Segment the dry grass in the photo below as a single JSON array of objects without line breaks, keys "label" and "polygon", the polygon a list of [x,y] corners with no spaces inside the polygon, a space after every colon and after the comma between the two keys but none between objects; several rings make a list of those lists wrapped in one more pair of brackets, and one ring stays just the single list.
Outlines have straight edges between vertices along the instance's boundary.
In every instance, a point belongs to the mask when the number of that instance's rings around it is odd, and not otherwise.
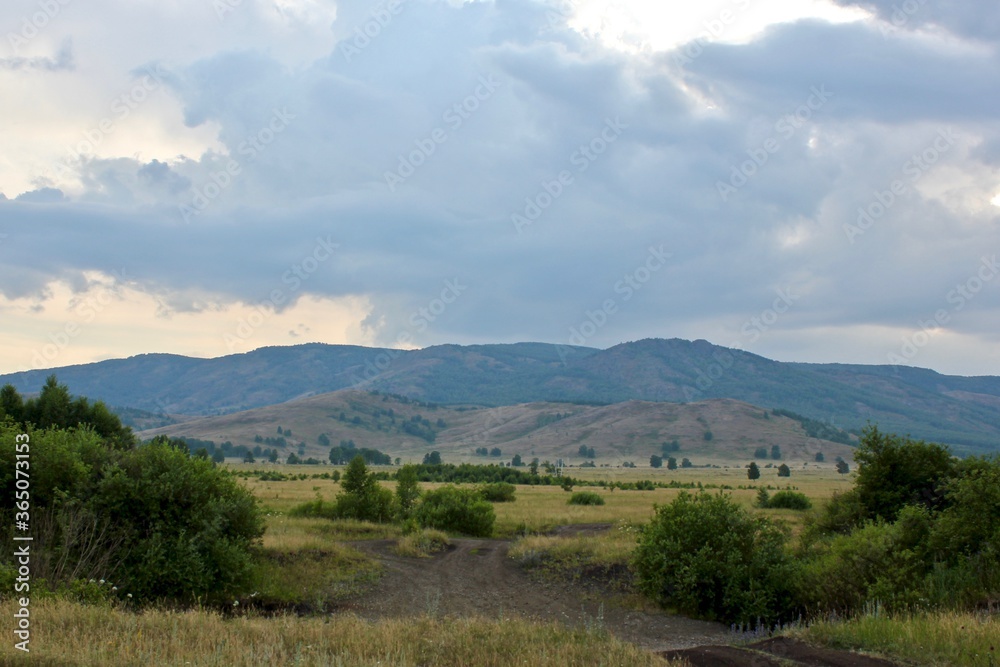
[{"label": "dry grass", "polygon": [[584,566],[593,565],[605,567],[614,567],[628,564],[636,543],[637,533],[625,523],[606,532],[597,535],[571,536],[564,537],[535,535],[525,536],[513,544],[509,551],[509,556],[523,565],[533,565],[544,559],[575,566]]},{"label": "dry grass", "polygon": [[425,558],[448,548],[452,543],[445,532],[433,529],[426,529],[404,536],[398,540],[394,550],[397,555],[406,557]]},{"label": "dry grass", "polygon": [[[240,667],[269,667],[273,665],[329,666],[334,665],[404,667],[423,665],[495,667],[521,665],[560,667],[603,665],[610,667],[641,667],[668,664],[660,658],[598,630],[570,629],[555,623],[534,623],[518,619],[441,619],[428,617],[370,622],[348,615],[320,618],[277,617],[273,618],[225,618],[216,613],[201,611],[150,611],[140,614],[104,607],[85,606],[61,600],[41,600],[32,604],[32,636],[30,660],[6,641],[0,647],[0,664],[56,664],[66,666],[101,666],[180,665]],[[11,619],[15,606],[9,601],[0,604],[0,614]]]},{"label": "dry grass", "polygon": [[982,613],[958,612],[933,612],[921,614],[900,616],[872,614],[845,621],[819,622],[795,633],[808,641],[836,648],[862,649],[881,653],[919,665],[931,667],[993,667],[1000,664],[1000,618]]}]

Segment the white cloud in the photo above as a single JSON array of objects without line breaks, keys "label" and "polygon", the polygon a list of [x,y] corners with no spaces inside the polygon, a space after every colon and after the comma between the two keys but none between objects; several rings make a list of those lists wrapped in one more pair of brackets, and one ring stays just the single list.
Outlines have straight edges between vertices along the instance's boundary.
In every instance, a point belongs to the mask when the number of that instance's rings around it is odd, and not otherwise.
[{"label": "white cloud", "polygon": [[[0,291],[8,303],[42,304],[50,314],[70,293],[90,290],[87,276],[126,268],[132,290],[156,298],[132,311],[174,313],[174,322],[211,332],[279,289],[287,300],[253,338],[254,345],[316,340],[409,345],[537,339],[560,342],[610,298],[616,307],[586,344],[601,346],[646,336],[706,337],[723,344],[775,301],[775,290],[796,289],[803,296],[752,344],[776,357],[851,361],[883,357],[888,341],[946,303],[948,290],[974,270],[983,250],[997,247],[995,168],[1000,140],[996,118],[997,56],[967,23],[948,24],[948,40],[929,33],[930,17],[885,35],[869,11],[822,2],[721,3],[686,13],[650,3],[576,3],[560,13],[530,0],[462,3],[411,0],[383,17],[368,2],[239,2],[220,19],[205,3],[103,3],[91,13],[66,10],[17,57],[44,58],[65,38],[73,39],[74,69],[6,68],[0,82],[16,93],[3,102],[19,131],[0,135],[0,155],[26,155],[26,160],[0,159],[0,189],[15,199],[0,202]],[[1000,309],[1000,284],[991,283],[952,318],[938,353],[921,357],[963,370],[998,342],[984,323]],[[212,354],[216,343],[153,318],[150,325],[115,338],[120,348]],[[20,364],[52,324],[50,316],[22,309],[15,325],[17,342],[0,364]],[[632,291],[618,288],[661,245],[671,258]],[[324,245],[339,245],[292,289],[286,275]],[[699,40],[705,21],[747,6],[713,39]],[[79,360],[107,353],[98,345],[79,345]],[[830,337],[838,330],[860,346],[852,353]],[[447,281],[463,287],[446,303]],[[595,38],[598,18],[613,27]],[[6,11],[11,25],[26,6]],[[625,39],[650,48],[620,48]],[[884,332],[864,345],[864,332]]]}]

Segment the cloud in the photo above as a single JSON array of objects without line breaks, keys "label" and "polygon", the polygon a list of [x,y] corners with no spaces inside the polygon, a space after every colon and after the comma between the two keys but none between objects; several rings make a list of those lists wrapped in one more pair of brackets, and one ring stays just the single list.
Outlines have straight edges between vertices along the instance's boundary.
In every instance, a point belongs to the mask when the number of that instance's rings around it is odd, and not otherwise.
[{"label": "cloud", "polygon": [[20,56],[0,58],[0,70],[32,70],[49,72],[72,71],[75,67],[75,62],[71,39],[67,38],[62,43],[55,57],[26,57]]},{"label": "cloud", "polygon": [[[745,44],[703,44],[698,56],[684,63],[685,45],[668,52],[625,53],[551,22],[541,4],[525,1],[456,3],[413,1],[379,24],[367,2],[341,3],[318,57],[297,59],[265,46],[265,38],[305,21],[315,51],[321,11],[309,4],[287,8],[277,24],[265,23],[256,5],[225,17],[223,46],[161,59],[145,49],[125,64],[133,73],[152,61],[162,67],[166,91],[186,129],[217,132],[217,143],[197,153],[82,158],[72,164],[80,191],[37,190],[0,204],[0,231],[9,235],[1,248],[0,291],[8,298],[45,298],[54,280],[81,286],[85,272],[127,271],[130,288],[156,297],[168,313],[220,312],[236,304],[265,304],[276,289],[285,297],[279,313],[306,299],[354,299],[367,304],[363,322],[371,341],[383,344],[539,340],[566,342],[583,321],[603,321],[586,345],[605,345],[646,336],[684,336],[753,345],[743,326],[771,308],[780,290],[795,292],[793,306],[756,338],[786,341],[790,349],[835,350],[813,332],[878,330],[877,357],[896,334],[947,304],[948,291],[975,271],[983,251],[997,246],[995,162],[998,142],[996,53],[977,42],[957,45],[908,30],[884,36],[874,24],[802,21],[773,27]],[[955,331],[992,340],[982,324],[1000,308],[1000,292],[991,284],[952,319]],[[848,229],[888,192],[894,198],[858,235]],[[312,336],[297,318],[274,329],[282,340]],[[243,20],[254,23],[258,44],[226,32]],[[142,106],[128,122],[155,118]],[[954,139],[941,149],[941,132]]]}]

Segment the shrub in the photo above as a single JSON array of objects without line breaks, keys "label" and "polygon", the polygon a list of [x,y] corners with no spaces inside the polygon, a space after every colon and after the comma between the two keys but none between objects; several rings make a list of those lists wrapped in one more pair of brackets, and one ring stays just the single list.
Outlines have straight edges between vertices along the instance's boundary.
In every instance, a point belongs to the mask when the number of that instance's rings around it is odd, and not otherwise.
[{"label": "shrub", "polygon": [[568,504],[575,505],[604,505],[605,501],[602,496],[594,492],[575,492],[568,501]]},{"label": "shrub", "polygon": [[482,498],[478,490],[458,488],[452,485],[446,485],[437,489],[424,493],[414,515],[421,526],[486,538],[492,534],[495,520],[495,513],[491,504]]},{"label": "shrub", "polygon": [[917,504],[933,509],[940,508],[943,500],[942,482],[952,476],[955,471],[955,464],[947,447],[882,433],[874,426],[865,427],[854,457],[858,467],[858,475],[855,488],[867,518],[893,521],[904,505]]},{"label": "shrub", "polygon": [[663,606],[670,606],[681,612],[727,622],[750,623],[761,621],[769,623],[790,615],[792,605],[791,590],[792,564],[785,552],[786,532],[763,517],[753,516],[724,495],[682,493],[669,505],[657,507],[655,516],[640,537],[634,556],[634,565],[639,588]]},{"label": "shrub", "polygon": [[806,510],[811,509],[812,504],[808,497],[802,493],[788,490],[784,490],[776,493],[767,500],[766,508],[778,509]]},{"label": "shrub", "polygon": [[515,501],[515,495],[516,487],[512,484],[502,482],[485,484],[479,487],[479,491],[483,498],[490,502],[511,502]]},{"label": "shrub", "polygon": [[[208,600],[240,593],[252,580],[251,550],[265,530],[262,515],[254,497],[231,476],[204,458],[193,458],[166,440],[135,448],[122,450],[120,441],[112,444],[89,429],[31,431],[33,529],[37,531],[33,561],[35,577],[46,579],[49,587],[71,589],[79,578],[109,579],[136,601],[163,599],[192,601],[200,597]],[[0,488],[13,499],[14,429],[0,426]]]},{"label": "shrub", "polygon": [[920,545],[926,538],[930,518],[925,509],[911,507],[904,510],[896,523],[870,522],[848,534],[812,545],[797,580],[798,597],[811,613],[835,611],[845,613],[860,611],[867,602],[878,601],[889,609],[904,609],[920,601],[922,581],[931,567],[921,552]]}]

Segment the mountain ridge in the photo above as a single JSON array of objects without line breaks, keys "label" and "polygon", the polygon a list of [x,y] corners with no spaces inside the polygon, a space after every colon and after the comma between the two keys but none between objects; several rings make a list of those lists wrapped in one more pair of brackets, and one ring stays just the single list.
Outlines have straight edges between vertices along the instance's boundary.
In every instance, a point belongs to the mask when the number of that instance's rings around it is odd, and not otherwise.
[{"label": "mountain ridge", "polygon": [[446,344],[411,351],[315,343],[262,349],[208,360],[156,353],[48,370],[29,371],[0,377],[24,393],[37,391],[52,371],[74,392],[118,406],[160,413],[200,416],[227,414],[349,388],[381,391],[439,404],[494,406],[539,402],[616,404],[628,400],[685,403],[714,399],[733,399],[765,408],[781,408],[855,432],[872,420],[885,430],[981,452],[1000,450],[1000,376],[947,376],[928,369],[872,365],[781,362],[741,350],[722,347],[703,340],[690,341],[673,338],[625,342],[607,349],[540,343],[465,345]]}]

